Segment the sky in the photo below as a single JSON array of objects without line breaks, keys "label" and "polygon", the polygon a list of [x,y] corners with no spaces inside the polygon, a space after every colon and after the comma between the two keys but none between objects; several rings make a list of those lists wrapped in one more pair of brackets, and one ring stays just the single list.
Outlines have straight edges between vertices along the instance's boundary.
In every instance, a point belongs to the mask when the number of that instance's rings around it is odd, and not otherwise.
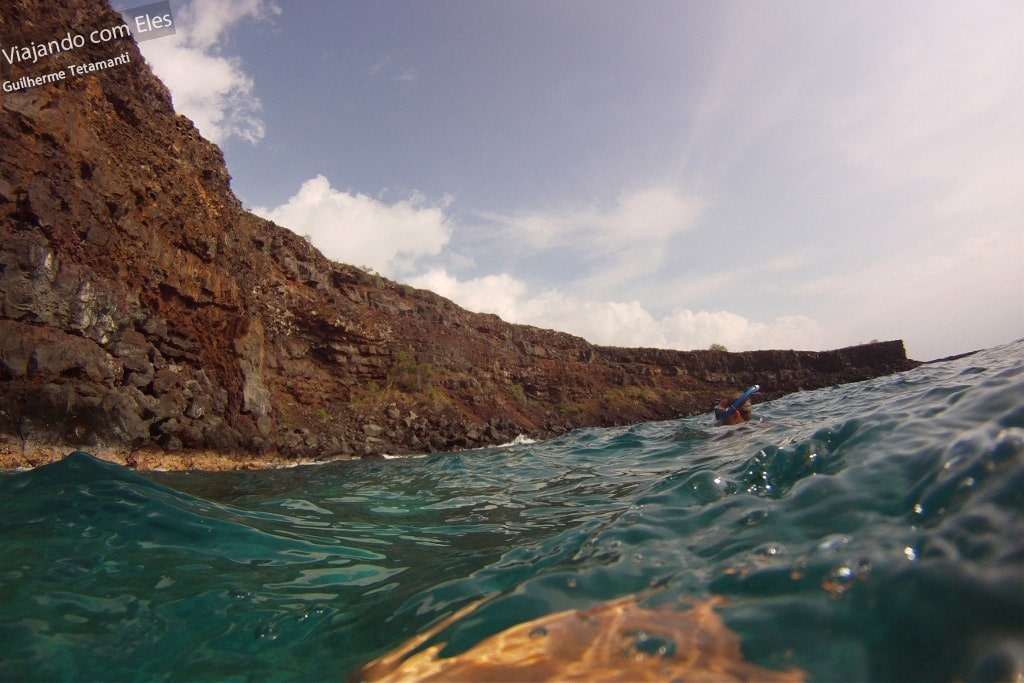
[{"label": "sky", "polygon": [[[877,340],[904,339],[909,357],[926,360],[1006,343],[1024,334],[1024,2],[969,2],[700,2],[684,0],[386,0],[339,2],[296,0],[172,0],[176,34],[140,43],[144,56],[171,92],[176,108],[223,149],[234,189],[246,208],[311,239],[324,255],[445,296],[471,310],[496,313],[505,320],[571,332],[600,345],[695,349],[721,344],[733,351],[780,348],[822,350]],[[141,4],[122,0],[117,10]]]}]

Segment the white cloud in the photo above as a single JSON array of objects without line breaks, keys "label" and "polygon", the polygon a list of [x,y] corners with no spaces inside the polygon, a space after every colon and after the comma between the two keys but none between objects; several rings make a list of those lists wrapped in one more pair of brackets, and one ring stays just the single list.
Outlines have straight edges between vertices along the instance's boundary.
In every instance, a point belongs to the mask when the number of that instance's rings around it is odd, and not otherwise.
[{"label": "white cloud", "polygon": [[154,72],[170,90],[176,111],[191,118],[203,136],[219,144],[233,136],[255,143],[264,137],[264,125],[259,116],[262,102],[253,94],[254,82],[244,71],[241,60],[220,54],[218,45],[226,31],[246,17],[264,21],[282,11],[268,0],[201,0],[183,6],[175,12],[176,34],[140,43],[140,48]]},{"label": "white cloud", "polygon": [[[662,318],[654,315],[643,302],[628,293],[669,254],[668,240],[695,227],[707,203],[668,185],[658,185],[620,194],[610,206],[590,206],[566,211],[536,211],[507,215],[491,213],[484,216],[493,229],[494,250],[516,252],[529,259],[548,251],[567,265],[558,275],[559,285],[528,283],[508,273],[493,274],[462,281],[440,266],[407,281],[412,285],[437,292],[469,310],[494,313],[508,321],[569,332],[599,345],[696,349],[719,343],[735,351],[762,348],[821,348],[824,335],[819,323],[805,316],[786,316],[767,321],[753,321],[733,313],[677,309]],[[744,278],[743,269],[681,279],[672,285],[676,301],[685,300],[689,294],[707,293]],[[769,262],[773,270],[789,268],[800,259],[793,255]],[[583,261],[600,258],[600,268],[584,266],[578,273],[568,273]]]},{"label": "white cloud", "polygon": [[419,257],[438,254],[450,238],[452,226],[444,211],[451,201],[448,196],[433,205],[420,193],[413,193],[408,199],[389,204],[363,194],[353,194],[333,189],[326,177],[319,175],[302,184],[298,192],[284,204],[275,208],[255,207],[253,212],[303,235],[309,235],[312,241],[328,258],[360,266],[367,266],[390,277],[408,271]]},{"label": "white cloud", "polygon": [[406,83],[410,83],[415,82],[418,76],[418,73],[416,69],[405,69],[402,73],[395,77],[395,80]]},{"label": "white cloud", "polygon": [[701,311],[696,313],[683,309],[678,309],[661,321],[670,348],[705,348],[715,341],[734,351],[762,349],[791,349],[815,350],[823,348],[824,333],[820,324],[811,318],[800,315],[778,317],[768,322],[751,321],[741,316],[724,311],[716,312]]},{"label": "white cloud", "polygon": [[818,322],[803,316],[785,316],[766,322],[753,321],[729,312],[692,311],[679,308],[659,320],[638,301],[622,302],[587,300],[552,289],[531,296],[525,283],[507,274],[490,275],[461,282],[442,268],[435,269],[407,281],[414,286],[431,290],[470,310],[496,314],[510,322],[560,330],[580,336],[596,344],[615,346],[671,348],[684,350],[706,348],[713,343],[719,343],[734,351],[769,348],[822,349],[823,332]]},{"label": "white cloud", "polygon": [[281,14],[281,9],[272,2],[265,0],[202,0],[183,7],[179,13],[189,28],[190,42],[199,49],[210,49],[220,41],[223,33],[242,19],[249,17],[262,21]]},{"label": "white cloud", "polygon": [[635,244],[659,244],[672,235],[694,228],[702,206],[698,199],[685,195],[676,187],[660,185],[623,193],[618,196],[612,206],[604,207],[594,206],[550,212],[538,211],[513,214],[486,213],[480,215],[485,219],[496,224],[517,241],[523,241],[533,248],[556,248],[568,245],[594,250],[612,250]]},{"label": "white cloud", "polygon": [[526,283],[507,274],[490,275],[462,282],[447,272],[444,268],[436,267],[424,274],[407,280],[409,284],[419,288],[427,289],[454,301],[464,308],[477,312],[494,313],[508,320],[512,320],[518,316],[527,291]]},{"label": "white cloud", "polygon": [[655,185],[619,194],[610,205],[593,204],[579,208],[506,214],[490,212],[477,214],[484,222],[473,229],[492,243],[491,249],[510,258],[539,261],[549,256],[567,265],[556,276],[563,281],[576,276],[577,283],[590,291],[616,292],[649,275],[670,254],[665,245],[671,238],[694,228],[705,206],[702,200],[670,185]]}]

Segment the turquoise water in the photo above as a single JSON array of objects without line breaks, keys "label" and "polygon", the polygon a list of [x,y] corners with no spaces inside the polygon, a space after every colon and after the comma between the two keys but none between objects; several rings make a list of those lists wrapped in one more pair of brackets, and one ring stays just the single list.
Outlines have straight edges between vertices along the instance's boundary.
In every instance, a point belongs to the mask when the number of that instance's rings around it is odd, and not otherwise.
[{"label": "turquoise water", "polygon": [[491,599],[444,631],[445,655],[455,654],[510,626],[556,611],[589,606],[650,590],[651,604],[721,595],[729,602],[718,611],[741,639],[745,658],[767,668],[799,667],[813,680],[948,680],[1017,674],[1024,664],[1024,341],[886,378],[794,395],[754,407],[760,425],[712,429],[708,416],[610,429],[582,429],[550,441],[421,458],[348,462],[264,472],[138,474],[80,453],[36,471],[0,473],[0,680],[339,680],[480,597]]}]

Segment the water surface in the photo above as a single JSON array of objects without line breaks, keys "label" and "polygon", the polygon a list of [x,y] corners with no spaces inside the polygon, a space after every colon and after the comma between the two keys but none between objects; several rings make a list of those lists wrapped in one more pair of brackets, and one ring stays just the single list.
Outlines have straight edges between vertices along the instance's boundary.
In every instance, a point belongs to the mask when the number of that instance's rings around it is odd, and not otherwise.
[{"label": "water surface", "polygon": [[442,631],[445,657],[466,651],[487,637],[537,617],[634,596],[650,610],[724,597],[716,611],[740,638],[745,659],[765,668],[802,668],[812,680],[954,680],[1021,672],[1024,657],[1024,342],[880,379],[798,394],[754,407],[759,425],[714,429],[707,416],[609,429],[580,429],[551,441],[419,458],[335,463],[277,471],[139,474],[80,453],[36,471],[0,473],[0,680],[339,680],[480,598],[483,604]]}]

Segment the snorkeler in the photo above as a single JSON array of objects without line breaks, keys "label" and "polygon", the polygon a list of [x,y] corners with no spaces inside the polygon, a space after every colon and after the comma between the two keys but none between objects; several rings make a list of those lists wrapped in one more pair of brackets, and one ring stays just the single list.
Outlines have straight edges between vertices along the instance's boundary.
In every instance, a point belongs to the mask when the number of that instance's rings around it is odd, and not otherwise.
[{"label": "snorkeler", "polygon": [[760,385],[754,385],[742,394],[734,394],[722,400],[714,409],[715,420],[717,425],[736,425],[750,420],[752,416],[752,406],[750,397],[760,389]]}]

